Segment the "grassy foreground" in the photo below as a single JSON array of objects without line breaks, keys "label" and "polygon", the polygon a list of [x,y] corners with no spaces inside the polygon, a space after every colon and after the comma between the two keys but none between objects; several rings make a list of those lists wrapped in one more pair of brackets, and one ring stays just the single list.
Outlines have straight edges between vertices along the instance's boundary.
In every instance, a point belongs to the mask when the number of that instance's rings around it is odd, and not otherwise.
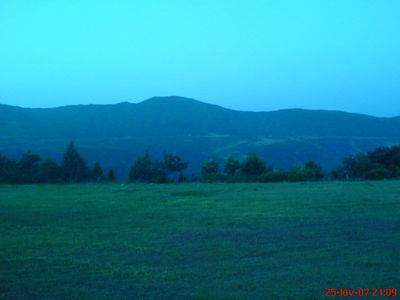
[{"label": "grassy foreground", "polygon": [[212,184],[190,183],[178,185],[135,184],[73,185],[0,185],[0,299],[323,299],[327,288],[345,289],[372,288],[400,288],[400,181],[385,181],[381,182],[338,182],[251,184]]}]

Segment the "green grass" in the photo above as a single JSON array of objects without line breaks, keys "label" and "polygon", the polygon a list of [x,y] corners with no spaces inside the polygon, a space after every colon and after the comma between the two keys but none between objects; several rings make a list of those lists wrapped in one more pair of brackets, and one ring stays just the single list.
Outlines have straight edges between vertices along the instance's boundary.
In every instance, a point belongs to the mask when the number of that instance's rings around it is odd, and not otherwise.
[{"label": "green grass", "polygon": [[0,185],[0,299],[323,299],[327,288],[347,289],[370,288],[400,288],[400,181],[383,181],[379,182],[339,182],[252,184],[213,184],[191,183],[179,185],[135,184],[73,185]]}]

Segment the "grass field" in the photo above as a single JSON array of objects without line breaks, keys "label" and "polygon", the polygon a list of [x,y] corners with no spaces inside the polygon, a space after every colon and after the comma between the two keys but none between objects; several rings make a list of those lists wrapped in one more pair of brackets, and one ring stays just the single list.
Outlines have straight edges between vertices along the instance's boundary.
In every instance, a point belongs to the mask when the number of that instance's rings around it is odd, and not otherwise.
[{"label": "grass field", "polygon": [[0,185],[0,299],[323,299],[327,288],[345,289],[372,288],[400,288],[400,181],[348,182],[216,184],[189,183],[178,185],[134,184],[74,185]]}]

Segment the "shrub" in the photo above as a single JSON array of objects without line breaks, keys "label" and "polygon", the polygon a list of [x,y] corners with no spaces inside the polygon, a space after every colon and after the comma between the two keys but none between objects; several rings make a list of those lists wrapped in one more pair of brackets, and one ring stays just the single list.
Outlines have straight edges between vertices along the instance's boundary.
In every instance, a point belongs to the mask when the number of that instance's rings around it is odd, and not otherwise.
[{"label": "shrub", "polygon": [[277,182],[288,181],[288,172],[284,170],[280,169],[276,170],[264,173],[259,177],[259,181],[262,182]]},{"label": "shrub", "polygon": [[368,179],[377,180],[382,180],[390,177],[391,173],[390,171],[383,167],[379,167],[368,171],[366,174],[366,178]]}]

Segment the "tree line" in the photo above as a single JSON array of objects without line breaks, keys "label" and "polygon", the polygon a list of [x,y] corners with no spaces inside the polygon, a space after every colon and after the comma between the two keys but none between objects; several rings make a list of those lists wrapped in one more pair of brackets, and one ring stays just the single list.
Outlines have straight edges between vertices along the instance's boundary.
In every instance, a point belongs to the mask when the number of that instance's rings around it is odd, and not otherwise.
[{"label": "tree line", "polygon": [[376,148],[372,151],[365,153],[359,152],[353,155],[347,156],[338,167],[328,172],[324,172],[321,167],[313,161],[310,161],[301,166],[295,166],[288,169],[274,169],[265,162],[256,154],[249,155],[241,162],[230,157],[225,162],[224,167],[220,169],[216,160],[211,158],[202,165],[200,179],[208,181],[217,181],[240,182],[252,181],[265,182],[296,182],[326,180],[378,180],[400,178],[400,146],[385,146]]},{"label": "tree line", "polygon": [[301,167],[294,167],[289,170],[275,170],[265,162],[256,154],[249,155],[241,162],[231,156],[227,159],[223,168],[219,167],[217,160],[213,159],[209,159],[204,162],[201,167],[200,174],[196,176],[193,176],[188,179],[183,175],[183,170],[188,167],[188,162],[184,162],[179,156],[167,153],[164,154],[161,160],[153,159],[149,151],[147,149],[143,155],[137,157],[130,169],[129,176],[129,181],[134,182],[154,182],[158,183],[190,181],[200,181],[213,182],[217,181],[238,182],[260,181],[264,182],[295,181],[320,180],[324,177],[321,167],[312,161],[308,162]]},{"label": "tree line", "polygon": [[365,153],[360,152],[345,158],[340,166],[331,172],[332,179],[362,179],[377,180],[399,178],[400,176],[400,146],[393,146],[391,147],[379,147],[372,151]]},{"label": "tree line", "polygon": [[292,182],[321,180],[324,176],[322,169],[319,165],[312,161],[307,162],[302,166],[293,167],[287,170],[283,169],[275,169],[266,162],[261,159],[259,155],[254,153],[249,155],[242,161],[237,160],[232,157],[227,158],[222,168],[220,167],[215,159],[210,159],[204,162],[201,168],[200,179],[206,181],[248,182],[254,181],[263,182],[275,182],[288,181]]},{"label": "tree line", "polygon": [[[359,153],[346,157],[339,166],[330,172],[326,172],[316,163],[312,161],[307,162],[301,166],[295,166],[288,169],[275,169],[266,162],[262,160],[260,156],[254,153],[247,156],[241,161],[229,156],[221,167],[216,159],[208,159],[202,163],[199,175],[186,178],[183,172],[188,166],[188,162],[183,161],[181,157],[170,153],[164,153],[161,159],[153,159],[148,149],[135,159],[130,169],[128,178],[130,182],[152,182],[159,183],[191,181],[220,182],[295,182],[329,180],[349,180],[360,179],[375,180],[395,178],[400,178],[400,145],[390,147],[380,147],[367,153]],[[0,183],[69,183],[114,181],[116,177],[112,168],[105,174],[100,164],[96,162],[93,166],[89,167],[86,161],[79,153],[72,141],[64,152],[63,160],[59,166],[52,158],[41,159],[39,155],[27,152],[17,161],[0,155]]]},{"label": "tree line", "polygon": [[115,181],[115,174],[112,168],[105,174],[101,165],[97,161],[91,168],[79,152],[72,141],[65,150],[61,165],[59,165],[51,158],[42,159],[40,156],[29,151],[23,154],[19,161],[10,159],[0,154],[0,183],[16,183],[20,184],[29,183],[69,183],[92,182]]}]

